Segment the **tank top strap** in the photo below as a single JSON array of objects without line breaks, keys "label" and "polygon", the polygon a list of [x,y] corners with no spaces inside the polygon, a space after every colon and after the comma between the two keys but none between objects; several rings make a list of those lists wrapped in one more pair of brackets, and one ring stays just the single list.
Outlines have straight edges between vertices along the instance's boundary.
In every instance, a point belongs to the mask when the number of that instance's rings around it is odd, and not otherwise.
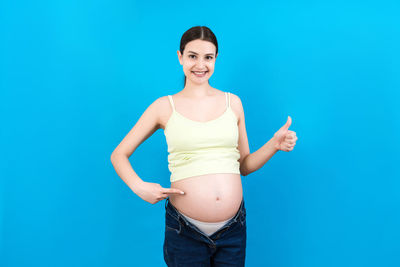
[{"label": "tank top strap", "polygon": [[228,91],[227,96],[227,106],[230,107],[230,94]]},{"label": "tank top strap", "polygon": [[169,100],[173,110],[175,110],[174,103],[171,95],[168,95]]}]

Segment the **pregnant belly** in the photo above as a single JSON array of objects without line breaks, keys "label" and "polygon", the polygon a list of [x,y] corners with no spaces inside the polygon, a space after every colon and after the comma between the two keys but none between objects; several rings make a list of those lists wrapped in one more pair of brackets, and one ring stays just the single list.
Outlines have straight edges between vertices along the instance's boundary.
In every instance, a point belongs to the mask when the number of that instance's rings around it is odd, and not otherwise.
[{"label": "pregnant belly", "polygon": [[180,212],[194,219],[205,222],[217,222],[229,219],[235,215],[239,208],[241,203],[243,194],[242,189],[241,176],[238,174],[233,174],[217,173],[191,177],[171,183],[171,188],[178,188],[186,193],[183,195],[170,195],[169,199],[172,205]]}]

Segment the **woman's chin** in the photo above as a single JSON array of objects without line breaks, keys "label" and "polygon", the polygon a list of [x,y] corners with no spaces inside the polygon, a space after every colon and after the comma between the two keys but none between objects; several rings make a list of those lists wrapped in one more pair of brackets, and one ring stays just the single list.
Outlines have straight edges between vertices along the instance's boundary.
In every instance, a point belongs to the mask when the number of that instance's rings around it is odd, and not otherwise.
[{"label": "woman's chin", "polygon": [[191,83],[194,84],[200,85],[203,84],[208,84],[208,79],[203,79],[205,80],[191,80]]}]

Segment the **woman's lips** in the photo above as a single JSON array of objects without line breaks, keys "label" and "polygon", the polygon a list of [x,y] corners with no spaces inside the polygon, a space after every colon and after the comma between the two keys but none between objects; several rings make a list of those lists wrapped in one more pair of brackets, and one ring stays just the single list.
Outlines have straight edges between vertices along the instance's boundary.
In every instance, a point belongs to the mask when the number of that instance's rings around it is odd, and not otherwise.
[{"label": "woman's lips", "polygon": [[196,72],[192,71],[193,74],[197,77],[204,77],[208,71],[200,72]]}]

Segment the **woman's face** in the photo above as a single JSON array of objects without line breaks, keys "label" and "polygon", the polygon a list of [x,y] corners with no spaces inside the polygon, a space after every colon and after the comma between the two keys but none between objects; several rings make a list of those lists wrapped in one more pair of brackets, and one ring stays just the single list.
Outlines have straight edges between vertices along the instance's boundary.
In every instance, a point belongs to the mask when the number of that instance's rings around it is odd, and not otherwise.
[{"label": "woman's face", "polygon": [[[193,83],[198,84],[208,83],[209,78],[210,78],[214,71],[214,67],[216,58],[216,48],[214,44],[208,41],[197,39],[187,43],[184,49],[183,56],[178,49],[178,52],[179,63],[183,66],[183,70],[186,77],[188,83],[188,80]],[[194,73],[199,72],[201,73]]]}]

